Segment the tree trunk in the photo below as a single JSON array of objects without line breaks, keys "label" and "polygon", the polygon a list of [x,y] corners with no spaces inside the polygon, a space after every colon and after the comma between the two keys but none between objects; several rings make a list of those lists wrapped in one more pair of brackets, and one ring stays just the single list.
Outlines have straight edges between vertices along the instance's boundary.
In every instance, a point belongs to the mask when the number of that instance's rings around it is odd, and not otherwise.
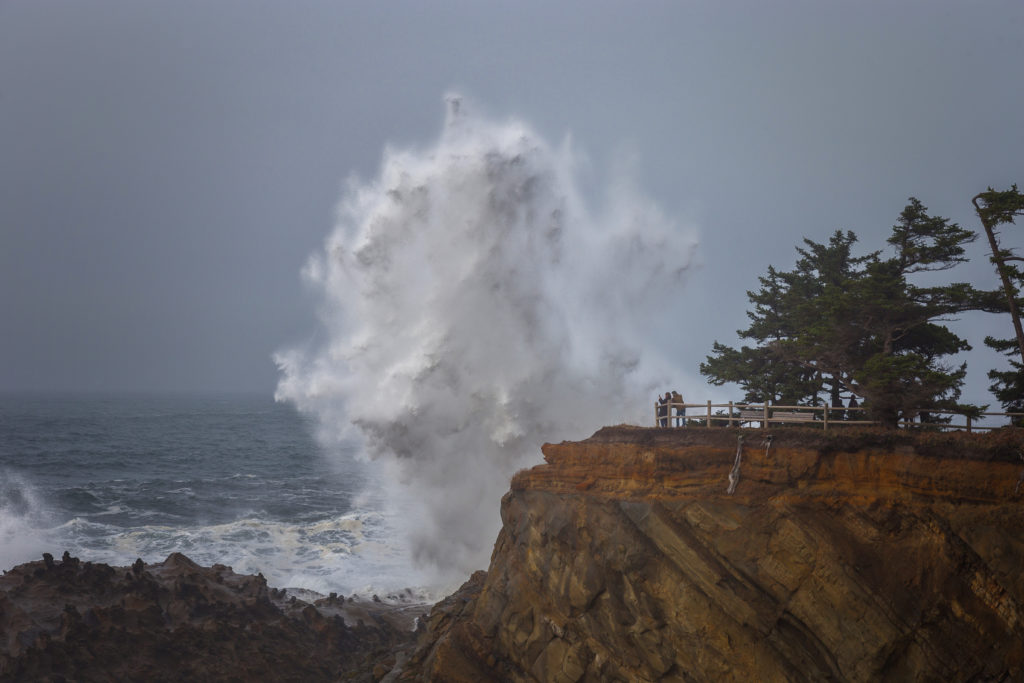
[{"label": "tree trunk", "polygon": [[1021,362],[1024,363],[1024,328],[1022,328],[1021,320],[1014,290],[1005,268],[1005,262],[1001,255],[994,231],[994,226],[987,218],[984,210],[979,204],[979,199],[983,196],[980,194],[975,196],[972,200],[980,220],[985,230],[992,252],[992,261],[995,265],[1003,286],[1012,320],[1021,357]]}]

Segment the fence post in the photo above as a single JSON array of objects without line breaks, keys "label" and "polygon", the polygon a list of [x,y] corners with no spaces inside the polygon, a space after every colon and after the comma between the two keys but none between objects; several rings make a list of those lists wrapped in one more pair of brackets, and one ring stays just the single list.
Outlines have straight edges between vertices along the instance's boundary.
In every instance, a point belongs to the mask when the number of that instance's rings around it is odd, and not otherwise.
[{"label": "fence post", "polygon": [[728,409],[729,413],[728,426],[731,428],[733,425],[733,402],[729,401]]},{"label": "fence post", "polygon": [[966,429],[967,433],[971,433],[972,425],[972,420],[970,415],[966,415]]},{"label": "fence post", "polygon": [[829,406],[827,401],[824,406],[823,417],[824,415],[823,424],[823,431],[827,431],[828,427],[829,411]]},{"label": "fence post", "polygon": [[706,427],[709,428],[711,427],[711,408],[712,404],[710,399],[707,402],[707,420]]},{"label": "fence post", "polygon": [[767,398],[765,398],[763,408],[763,419],[761,425],[763,429],[768,427],[769,409],[769,403]]}]

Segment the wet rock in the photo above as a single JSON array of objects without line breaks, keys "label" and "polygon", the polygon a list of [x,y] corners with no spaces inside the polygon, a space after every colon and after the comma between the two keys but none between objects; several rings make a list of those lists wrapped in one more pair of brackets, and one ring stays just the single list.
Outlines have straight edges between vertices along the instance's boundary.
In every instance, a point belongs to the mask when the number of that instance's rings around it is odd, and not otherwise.
[{"label": "wet rock", "polygon": [[145,566],[140,559],[129,569],[78,561],[66,553],[61,563],[35,562],[17,566],[0,577],[0,681],[43,680],[142,680],[159,681],[202,680],[305,681],[372,680],[373,668],[413,642],[414,634],[381,617],[368,627],[348,627],[343,619],[303,602],[291,609],[273,602],[264,577],[239,575],[224,567],[204,568],[177,552],[162,562]]}]

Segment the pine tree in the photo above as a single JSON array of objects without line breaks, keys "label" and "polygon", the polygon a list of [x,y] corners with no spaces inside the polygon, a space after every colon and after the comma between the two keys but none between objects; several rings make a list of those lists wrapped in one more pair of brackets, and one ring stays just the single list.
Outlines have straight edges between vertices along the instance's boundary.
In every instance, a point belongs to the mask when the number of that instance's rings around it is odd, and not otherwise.
[{"label": "pine tree", "polygon": [[951,408],[959,397],[966,366],[952,367],[943,358],[971,347],[942,324],[954,314],[988,305],[985,295],[964,282],[923,288],[908,280],[916,273],[946,270],[965,260],[964,248],[976,235],[943,218],[929,216],[921,202],[911,197],[887,241],[894,253],[884,258],[880,250],[856,257],[851,251],[858,238],[851,232],[836,231],[825,245],[804,239],[794,270],[782,272],[770,267],[757,292],[749,292],[751,326],[737,334],[757,344],[736,350],[717,342],[700,371],[713,383],[738,382],[747,392],[747,399],[763,399],[815,405],[825,393],[834,406],[843,393],[858,397],[874,419],[890,425],[918,416],[922,409]]},{"label": "pine tree", "polygon": [[[974,197],[972,201],[987,236],[991,250],[990,258],[1000,279],[1006,308],[1010,314],[1016,338],[1006,339],[986,337],[985,345],[1009,356],[1010,370],[990,370],[988,375],[992,382],[990,389],[1007,412],[1024,412],[1024,332],[1022,328],[1020,312],[1021,306],[1020,292],[1024,281],[1024,273],[1015,263],[1024,259],[999,246],[998,229],[999,225],[1014,224],[1016,216],[1024,214],[1024,196],[1014,184],[1009,191],[997,191],[990,188]],[[1024,421],[1015,418],[1014,424],[1020,424]]]}]

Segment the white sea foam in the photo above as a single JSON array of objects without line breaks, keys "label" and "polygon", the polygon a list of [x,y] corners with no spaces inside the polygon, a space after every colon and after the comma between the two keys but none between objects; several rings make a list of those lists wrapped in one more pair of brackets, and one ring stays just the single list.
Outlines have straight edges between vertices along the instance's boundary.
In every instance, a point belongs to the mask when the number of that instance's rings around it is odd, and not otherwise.
[{"label": "white sea foam", "polygon": [[[52,531],[60,550],[66,549],[94,561],[122,566],[138,556],[147,562],[160,562],[173,552],[181,552],[202,565],[224,564],[232,567],[236,572],[250,574],[262,573],[271,585],[277,587],[298,587],[321,592],[385,591],[408,585],[426,585],[434,581],[433,574],[410,572],[408,552],[390,541],[396,536],[383,515],[372,513],[354,513],[307,523],[277,521],[248,517],[222,524],[181,526],[147,525],[125,528],[79,517],[69,520]],[[38,559],[42,551],[54,549],[40,546],[37,552],[18,560]]]},{"label": "white sea foam", "polygon": [[359,442],[378,465],[378,479],[417,561],[438,566],[451,578],[485,565],[498,525],[498,502],[515,470],[538,462],[542,442],[584,437],[603,424],[647,423],[655,391],[668,388],[669,374],[650,337],[659,317],[682,314],[673,304],[696,241],[692,231],[679,227],[622,177],[612,183],[601,206],[587,204],[576,184],[577,161],[568,142],[555,149],[521,121],[494,122],[467,115],[459,98],[451,96],[448,120],[437,144],[423,150],[386,149],[378,178],[350,181],[339,208],[337,224],[321,252],[311,258],[303,273],[322,298],[323,344],[276,355],[282,375],[276,396],[318,416],[323,439],[329,444]]},{"label": "white sea foam", "polygon": [[0,568],[8,568],[18,564],[33,560],[41,559],[41,554],[50,549],[50,535],[46,527],[47,512],[36,489],[27,480],[8,470],[3,470],[0,474]]}]

